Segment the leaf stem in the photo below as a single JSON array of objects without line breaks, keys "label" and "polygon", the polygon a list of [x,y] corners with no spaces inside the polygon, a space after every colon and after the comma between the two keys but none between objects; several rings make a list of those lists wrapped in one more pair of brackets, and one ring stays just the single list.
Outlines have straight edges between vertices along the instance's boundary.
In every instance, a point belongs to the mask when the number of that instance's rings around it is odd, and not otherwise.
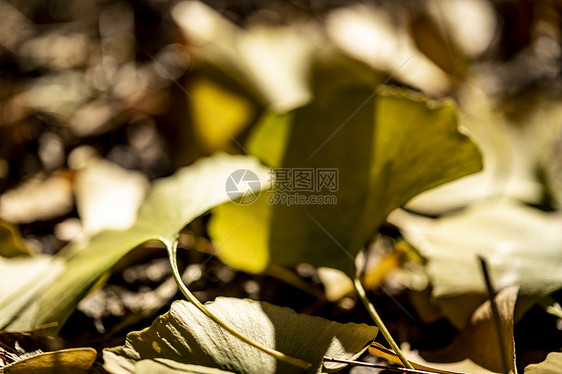
[{"label": "leaf stem", "polygon": [[361,300],[376,324],[387,341],[398,357],[405,367],[411,369],[415,369],[409,362],[401,351],[388,330],[374,307],[367,297],[364,289],[358,277],[354,277],[354,287],[358,294]]},{"label": "leaf stem", "polygon": [[172,268],[173,276],[179,288],[183,294],[196,308],[220,326],[239,339],[252,346],[274,357],[279,360],[292,364],[305,370],[310,368],[312,365],[306,361],[286,355],[283,353],[260,344],[252,340],[234,329],[210,312],[189,290],[183,282],[180,275],[177,263],[177,249],[178,241],[176,240],[172,243],[170,243],[166,240],[161,239],[167,248],[171,267]]}]

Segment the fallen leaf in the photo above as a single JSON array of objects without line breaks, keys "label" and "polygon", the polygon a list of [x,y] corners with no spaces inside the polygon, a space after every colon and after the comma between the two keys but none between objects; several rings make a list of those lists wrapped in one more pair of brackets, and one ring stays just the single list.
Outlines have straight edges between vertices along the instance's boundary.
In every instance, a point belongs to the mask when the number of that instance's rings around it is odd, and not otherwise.
[{"label": "fallen leaf", "polygon": [[186,97],[192,113],[194,130],[198,143],[203,147],[205,152],[214,152],[232,147],[232,139],[237,137],[251,121],[255,116],[255,110],[250,101],[242,95],[219,84],[207,78],[199,78],[193,80],[187,90],[192,94]]},{"label": "fallen leaf", "polygon": [[40,336],[39,333],[54,326],[44,326],[38,329],[20,332],[0,331],[0,367],[2,367],[45,352],[58,350],[64,348],[64,343],[61,338],[50,336]]},{"label": "fallen leaf", "polygon": [[[539,126],[527,127],[511,125],[497,109],[497,105],[482,87],[486,85],[479,77],[459,87],[459,117],[460,125],[467,130],[482,152],[484,168],[481,172],[473,174],[424,192],[414,198],[406,205],[409,210],[435,216],[461,209],[472,203],[504,196],[534,204],[540,203],[544,192],[543,187],[537,179],[537,149],[552,149],[543,139],[547,133],[552,140],[556,136],[546,131],[539,131]],[[548,122],[549,129],[555,129],[554,123]]]},{"label": "fallen leaf", "polygon": [[134,373],[137,374],[233,374],[233,372],[229,372],[213,368],[206,367],[198,365],[183,364],[167,359],[155,359],[153,360],[140,360],[135,364]]},{"label": "fallen leaf", "polygon": [[[490,304],[487,300],[473,314],[468,326],[462,331],[447,348],[437,351],[420,353],[411,350],[407,347],[403,347],[403,352],[413,365],[419,369],[444,373],[459,372],[479,374],[504,373],[497,332]],[[515,359],[515,346],[513,330],[515,306],[519,289],[516,285],[500,290],[495,299],[500,317],[502,337],[506,345],[509,368],[506,368],[512,373],[517,373]],[[399,360],[392,352],[375,345],[369,348],[369,352],[374,355],[399,364]]]},{"label": "fallen leaf", "polygon": [[14,257],[20,255],[24,254],[28,254],[28,252],[23,245],[21,236],[19,232],[15,226],[7,222],[0,221],[0,256],[6,258]]},{"label": "fallen leaf", "polygon": [[26,358],[0,368],[0,374],[27,374],[31,372],[39,374],[72,374],[87,373],[97,357],[97,352],[92,348],[74,348],[42,353]]},{"label": "fallen leaf", "polygon": [[77,208],[85,234],[89,236],[107,229],[122,230],[126,229],[134,224],[139,206],[143,202],[148,185],[148,181],[141,173],[124,169],[113,163],[99,159],[88,161],[87,166],[78,172],[76,178],[76,200]]},{"label": "fallen leaf", "polygon": [[[404,344],[402,348],[401,348],[406,355],[410,363],[415,369],[427,371],[444,374],[459,374],[460,372],[456,371],[441,369],[420,364],[417,362],[426,362],[421,357],[417,356],[410,350],[408,345]],[[384,359],[397,365],[404,366],[400,360],[396,354],[391,350],[377,343],[372,343],[368,350],[371,355]],[[490,372],[486,372],[485,374],[492,373]],[[463,361],[461,364],[465,364]],[[444,364],[447,365],[452,365],[450,364]]]},{"label": "fallen leaf", "polygon": [[[157,318],[150,328],[137,332],[129,333],[124,346],[104,350],[105,369],[114,374],[135,373],[135,363],[140,360],[163,358],[182,363],[200,365],[241,373],[295,373],[295,367],[272,357],[243,342],[213,323],[190,303],[183,301],[176,301],[169,312]],[[309,372],[320,373],[322,369],[330,372],[341,370],[346,364],[326,363],[322,366],[322,358],[328,356],[343,359],[353,359],[359,356],[377,334],[378,329],[364,324],[341,324],[316,317],[296,313],[291,309],[251,300],[219,297],[213,302],[206,304],[207,309],[248,337],[267,346],[281,351],[290,356],[300,358],[314,364]]]},{"label": "fallen leaf", "polygon": [[59,274],[56,268],[45,270],[44,278],[39,280],[27,276],[28,286],[22,286],[23,293],[18,296],[18,304],[10,304],[9,300],[1,304],[1,327],[16,330],[28,329],[51,322],[58,322],[62,326],[79,301],[87,294],[95,283],[122,257],[135,247],[149,240],[158,240],[168,244],[174,241],[180,230],[193,219],[218,204],[237,196],[236,194],[228,195],[225,184],[230,174],[239,169],[251,169],[261,177],[265,186],[268,171],[253,158],[245,156],[231,156],[220,154],[215,156],[203,159],[188,167],[178,170],[173,176],[157,180],[153,185],[139,212],[137,220],[133,226],[124,231],[106,230],[96,235],[89,242],[77,241],[62,249],[52,260],[62,268]]},{"label": "fallen leaf", "polygon": [[556,374],[560,373],[560,368],[562,368],[562,352],[551,352],[543,362],[529,365],[525,368],[524,373],[527,374]]},{"label": "fallen leaf", "polygon": [[28,317],[23,315],[22,311],[26,309],[26,313],[38,313],[37,297],[45,292],[50,285],[54,282],[62,271],[64,265],[62,261],[53,259],[52,256],[44,255],[19,257],[6,259],[0,257],[0,289],[4,291],[0,295],[0,330],[9,326],[16,320],[21,320],[27,326],[19,330],[24,330],[39,326],[35,321],[30,321]]},{"label": "fallen leaf", "polygon": [[[389,221],[398,226],[408,242],[415,246],[428,261],[427,268],[433,287],[432,295],[438,299],[441,304],[458,304],[453,298],[466,295],[472,299],[470,304],[481,302],[486,298],[485,285],[481,277],[474,275],[482,273],[476,255],[484,256],[489,264],[494,286],[500,289],[515,284],[521,287],[520,294],[536,301],[562,287],[562,274],[560,270],[562,255],[562,219],[557,213],[548,213],[507,200],[480,203],[461,212],[437,219],[423,218],[398,210],[389,215]],[[470,313],[474,308],[454,308],[454,305],[449,305],[444,310],[453,323],[459,328],[463,327]]]},{"label": "fallen leaf", "polygon": [[[501,356],[500,345],[489,299],[481,305],[473,314],[468,325],[454,340],[451,345],[442,351],[424,353],[424,357],[429,361],[434,362],[442,361],[449,362],[460,361],[467,358],[488,370],[499,373],[504,372]],[[507,369],[512,372],[517,373],[515,361],[515,345],[513,332],[515,307],[519,290],[519,286],[510,286],[501,290],[497,295],[495,300],[500,318],[502,338],[505,344],[509,367]]]},{"label": "fallen leaf", "polygon": [[210,222],[209,231],[219,250],[218,255],[227,265],[251,272],[262,272],[269,263],[291,266],[301,263],[338,269],[353,277],[355,273],[355,258],[361,248],[391,211],[422,191],[481,169],[481,161],[477,148],[468,138],[458,132],[454,106],[448,101],[438,103],[429,101],[410,92],[386,87],[374,91],[372,87],[359,85],[338,90],[334,93],[325,93],[311,104],[286,114],[266,117],[253,135],[248,146],[249,151],[275,168],[283,170],[333,171],[336,184],[332,186],[317,186],[315,191],[297,191],[300,198],[330,198],[331,203],[288,204],[279,199],[287,195],[295,195],[295,191],[266,191],[252,204],[243,205],[228,203],[216,208]]}]

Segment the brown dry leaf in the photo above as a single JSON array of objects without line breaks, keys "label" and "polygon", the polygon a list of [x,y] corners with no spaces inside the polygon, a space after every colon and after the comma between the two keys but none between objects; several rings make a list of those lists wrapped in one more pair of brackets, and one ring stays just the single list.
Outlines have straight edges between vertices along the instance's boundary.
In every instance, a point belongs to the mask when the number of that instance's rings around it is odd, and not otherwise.
[{"label": "brown dry leaf", "polygon": [[[381,358],[398,365],[403,366],[403,365],[397,355],[391,350],[386,348],[378,343],[375,342],[370,346],[368,350],[371,355]],[[456,374],[460,372],[447,370],[443,370],[432,367],[426,366],[413,361],[411,356],[415,355],[413,352],[403,348],[403,352],[407,355],[410,363],[414,368],[418,370],[431,371],[436,373],[447,374]],[[426,362],[419,355],[417,361],[422,362]]]},{"label": "brown dry leaf", "polygon": [[[457,337],[449,347],[440,352],[423,354],[430,362],[447,361],[459,361],[467,358],[479,365],[494,372],[503,372],[499,344],[490,303],[486,300],[473,314],[467,326]],[[513,331],[515,306],[519,290],[519,286],[509,286],[500,291],[496,297],[496,302],[500,316],[502,336],[506,346],[510,367],[507,369],[516,374],[515,357],[515,348]]]},{"label": "brown dry leaf", "polygon": [[[474,312],[468,325],[457,337],[450,346],[441,351],[429,352],[424,352],[423,357],[416,352],[403,349],[407,358],[421,365],[418,369],[440,372],[451,373],[450,370],[478,374],[502,373],[503,371],[498,339],[491,309],[490,302],[486,301]],[[513,332],[515,304],[519,290],[519,286],[510,286],[500,291],[496,297],[496,302],[500,316],[503,339],[506,344],[508,358],[510,358],[510,373],[517,374],[515,362],[515,348]],[[397,362],[396,358],[392,358],[392,353],[386,352],[375,346],[371,346],[368,351],[373,355],[387,359],[393,362]]]},{"label": "brown dry leaf", "polygon": [[20,332],[6,331],[0,331],[0,366],[11,364],[17,361],[45,352],[58,350],[63,348],[64,344],[61,338],[50,336],[39,336],[37,332],[46,330],[54,326],[52,325],[45,325],[39,328]]},{"label": "brown dry leaf", "polygon": [[420,13],[411,17],[408,27],[410,36],[413,40],[416,46],[421,52],[446,73],[458,78],[465,78],[467,68],[465,59],[456,46],[450,42],[449,38],[445,35],[444,31],[428,14]]},{"label": "brown dry leaf", "polygon": [[38,374],[72,374],[87,373],[88,369],[92,366],[97,356],[96,350],[92,348],[74,348],[38,354],[18,361],[0,368],[0,374],[27,374],[31,373]]}]

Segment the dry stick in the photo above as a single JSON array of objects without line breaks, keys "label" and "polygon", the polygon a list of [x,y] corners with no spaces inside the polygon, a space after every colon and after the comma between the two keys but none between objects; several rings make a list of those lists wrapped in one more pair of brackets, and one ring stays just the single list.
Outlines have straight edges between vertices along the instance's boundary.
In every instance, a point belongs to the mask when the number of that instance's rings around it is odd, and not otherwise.
[{"label": "dry stick", "polygon": [[497,335],[501,358],[502,359],[503,371],[505,374],[509,374],[510,362],[507,355],[507,346],[502,333],[502,328],[500,315],[497,306],[495,299],[496,295],[497,295],[491,281],[491,279],[487,264],[485,258],[482,256],[478,256],[485,281],[492,312],[493,317]]},{"label": "dry stick", "polygon": [[372,304],[368,299],[365,291],[359,279],[356,276],[354,279],[354,286],[361,300],[376,324],[387,341],[405,367],[409,369],[414,369],[401,351],[383,322],[378,313]]},{"label": "dry stick", "polygon": [[422,370],[399,367],[390,366],[358,361],[339,359],[324,356],[323,359],[324,361],[329,362],[344,363],[350,365],[361,366],[385,370],[389,371],[393,371],[405,373],[420,374],[438,374],[438,373],[431,371]]},{"label": "dry stick", "polygon": [[252,340],[231,327],[213,314],[192,294],[182,281],[177,264],[177,249],[178,241],[176,240],[172,243],[170,243],[166,240],[160,239],[167,248],[169,259],[173,273],[173,275],[179,288],[186,298],[200,311],[231,334],[246,343],[274,357],[279,360],[292,364],[305,370],[310,368],[311,364],[303,360],[289,356],[276,350],[265,346]]}]

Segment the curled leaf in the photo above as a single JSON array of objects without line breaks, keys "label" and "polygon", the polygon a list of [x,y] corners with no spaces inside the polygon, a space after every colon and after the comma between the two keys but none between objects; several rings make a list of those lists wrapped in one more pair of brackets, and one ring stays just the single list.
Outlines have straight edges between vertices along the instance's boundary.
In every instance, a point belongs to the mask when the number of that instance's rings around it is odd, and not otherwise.
[{"label": "curled leaf", "polygon": [[[294,373],[295,367],[276,359],[237,339],[215,324],[211,323],[193,304],[182,301],[176,301],[169,312],[157,318],[149,329],[128,334],[125,345],[118,347],[104,350],[105,368],[112,373],[134,373],[137,361],[148,359],[167,359],[186,364],[200,365],[240,373]],[[356,358],[365,350],[379,329],[362,324],[341,324],[316,317],[298,314],[290,309],[256,301],[221,297],[206,305],[208,310],[240,332],[257,342],[314,364],[308,372],[315,373],[325,370],[330,372],[339,370],[346,365],[335,363],[326,363],[322,368],[322,357],[327,356],[348,359]]]}]

